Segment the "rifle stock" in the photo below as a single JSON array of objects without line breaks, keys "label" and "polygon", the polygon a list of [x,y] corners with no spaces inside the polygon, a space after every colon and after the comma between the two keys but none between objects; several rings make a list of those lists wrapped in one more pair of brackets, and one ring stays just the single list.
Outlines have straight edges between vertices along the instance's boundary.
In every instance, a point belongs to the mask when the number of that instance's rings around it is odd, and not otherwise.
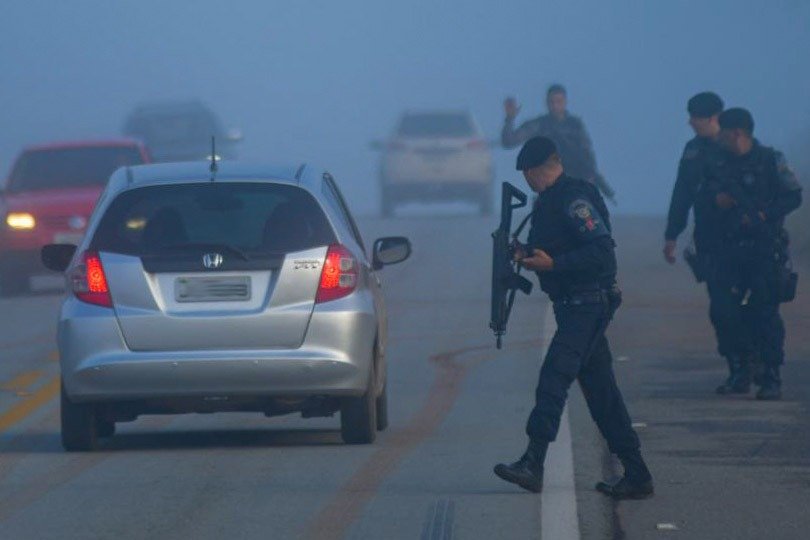
[{"label": "rifle stock", "polygon": [[491,309],[490,327],[496,336],[496,347],[500,349],[517,291],[519,290],[525,294],[530,294],[532,287],[532,283],[520,274],[520,266],[513,261],[514,251],[514,243],[525,225],[526,219],[522,222],[516,231],[512,233],[512,220],[514,210],[527,206],[527,198],[526,194],[509,183],[504,181],[502,188],[501,210],[499,227],[492,233],[493,243]]}]

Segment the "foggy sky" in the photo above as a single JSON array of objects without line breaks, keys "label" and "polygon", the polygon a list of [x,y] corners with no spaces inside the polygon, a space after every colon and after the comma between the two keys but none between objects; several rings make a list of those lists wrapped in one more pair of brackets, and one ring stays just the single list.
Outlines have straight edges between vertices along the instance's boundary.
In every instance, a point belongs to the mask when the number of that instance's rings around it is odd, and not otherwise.
[{"label": "foggy sky", "polygon": [[[561,82],[568,86],[571,110],[584,118],[594,141],[600,168],[617,190],[622,212],[664,213],[680,153],[691,134],[686,123],[685,100],[696,92],[710,89],[719,92],[729,106],[749,106],[757,123],[756,135],[765,142],[785,149],[789,159],[799,159],[796,137],[810,127],[810,3],[800,0],[748,1],[503,1],[484,0],[412,2],[309,0],[80,1],[4,0],[0,29],[0,169],[5,173],[22,145],[43,141],[118,134],[128,109],[144,99],[200,98],[217,111],[226,125],[244,130],[243,157],[262,161],[317,162],[333,171],[357,213],[377,211],[377,155],[368,148],[369,141],[387,135],[400,112],[409,108],[469,108],[492,139],[498,136],[502,122],[502,99],[514,94],[524,106],[519,121],[544,112],[543,95],[548,83]],[[496,150],[498,180],[520,181],[513,168],[515,151]]]}]

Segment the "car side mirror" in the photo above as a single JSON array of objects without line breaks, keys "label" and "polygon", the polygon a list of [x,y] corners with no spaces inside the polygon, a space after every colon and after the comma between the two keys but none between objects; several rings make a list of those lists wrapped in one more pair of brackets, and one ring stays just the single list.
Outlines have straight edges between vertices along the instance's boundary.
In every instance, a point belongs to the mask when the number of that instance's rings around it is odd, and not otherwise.
[{"label": "car side mirror", "polygon": [[76,251],[77,246],[72,244],[48,244],[43,247],[41,251],[41,259],[44,266],[50,270],[62,273],[66,271]]},{"label": "car side mirror", "polygon": [[373,269],[378,270],[386,266],[399,263],[409,258],[412,252],[412,248],[409,239],[402,237],[384,237],[376,240],[373,246],[373,261],[372,263]]}]

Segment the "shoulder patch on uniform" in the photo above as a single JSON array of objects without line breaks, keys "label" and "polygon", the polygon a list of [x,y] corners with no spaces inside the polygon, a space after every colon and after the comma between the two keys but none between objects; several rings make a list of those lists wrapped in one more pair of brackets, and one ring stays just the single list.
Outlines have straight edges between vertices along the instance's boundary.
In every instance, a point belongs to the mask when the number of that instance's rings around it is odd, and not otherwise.
[{"label": "shoulder patch on uniform", "polygon": [[579,226],[588,231],[594,231],[599,223],[598,219],[594,215],[594,210],[592,204],[588,201],[584,199],[575,199],[569,206],[568,210],[570,217],[578,221]]}]

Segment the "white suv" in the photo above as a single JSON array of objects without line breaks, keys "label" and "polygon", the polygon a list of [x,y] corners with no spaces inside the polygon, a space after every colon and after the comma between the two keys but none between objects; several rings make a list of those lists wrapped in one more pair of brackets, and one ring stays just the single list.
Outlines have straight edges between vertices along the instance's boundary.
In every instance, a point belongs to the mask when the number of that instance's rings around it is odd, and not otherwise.
[{"label": "white suv", "polygon": [[478,204],[482,214],[488,214],[492,211],[493,183],[493,167],[490,145],[470,112],[448,111],[428,112],[408,112],[402,116],[392,136],[384,143],[374,143],[372,147],[382,150],[380,173],[381,195],[381,211],[384,216],[392,216],[398,202],[464,200]]}]

